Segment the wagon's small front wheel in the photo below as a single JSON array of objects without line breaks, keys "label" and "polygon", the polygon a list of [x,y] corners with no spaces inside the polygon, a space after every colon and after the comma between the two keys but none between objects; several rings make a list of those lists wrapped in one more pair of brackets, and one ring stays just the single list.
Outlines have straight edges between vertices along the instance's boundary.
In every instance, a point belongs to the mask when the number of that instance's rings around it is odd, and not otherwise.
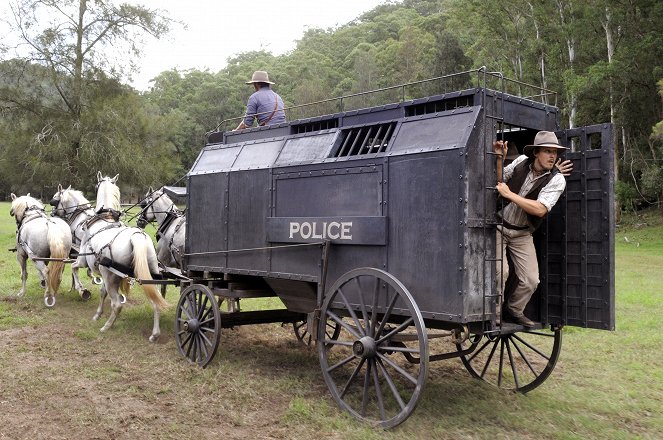
[{"label": "wagon's small front wheel", "polygon": [[[409,417],[420,399],[428,369],[428,339],[422,316],[412,297],[404,285],[392,275],[382,270],[371,268],[361,268],[350,271],[339,278],[325,295],[318,327],[318,348],[323,376],[333,397],[339,406],[360,420],[385,428],[390,428],[401,423]],[[330,319],[342,328],[337,339],[329,338],[325,330]],[[420,363],[407,363],[400,353],[408,353],[420,359]]]},{"label": "wagon's small front wheel", "polygon": [[[553,371],[561,351],[562,328],[554,328],[550,330],[536,330],[511,333],[472,335],[465,344],[478,343],[475,351],[459,357],[472,376],[503,389],[526,393],[534,389],[543,383]],[[462,344],[457,344],[457,348],[460,352],[464,348]]]},{"label": "wagon's small front wheel", "polygon": [[[311,347],[313,342],[313,336],[311,330],[313,327],[313,314],[308,314],[306,320],[293,322],[293,330],[297,339],[305,345]],[[340,324],[332,320],[328,320],[325,328],[326,338],[330,340],[337,340],[341,330]]]},{"label": "wagon's small front wheel", "polygon": [[197,284],[193,284],[182,291],[177,307],[175,324],[176,340],[180,353],[190,361],[204,368],[213,358],[217,350],[220,338],[221,325],[219,308],[213,294],[207,286]]}]

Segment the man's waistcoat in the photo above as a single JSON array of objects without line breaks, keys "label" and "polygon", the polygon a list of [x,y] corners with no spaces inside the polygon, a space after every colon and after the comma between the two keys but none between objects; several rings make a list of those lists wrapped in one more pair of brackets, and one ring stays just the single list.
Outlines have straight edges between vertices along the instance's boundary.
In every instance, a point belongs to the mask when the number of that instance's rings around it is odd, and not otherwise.
[{"label": "man's waistcoat", "polygon": [[[514,168],[512,176],[506,184],[513,193],[519,194],[522,187],[530,170],[530,166],[533,162],[533,159],[527,159],[520,163]],[[552,178],[559,170],[554,166],[550,173],[536,181],[531,189],[524,197],[525,199],[536,200],[541,190],[549,183]],[[528,223],[535,231],[540,225],[545,217],[538,217],[527,213]]]}]

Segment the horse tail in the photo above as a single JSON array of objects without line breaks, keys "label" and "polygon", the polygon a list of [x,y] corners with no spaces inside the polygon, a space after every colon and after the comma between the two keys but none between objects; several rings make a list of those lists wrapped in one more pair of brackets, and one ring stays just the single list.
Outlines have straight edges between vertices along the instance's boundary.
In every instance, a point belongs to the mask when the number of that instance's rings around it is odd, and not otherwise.
[{"label": "horse tail", "polygon": [[48,227],[47,237],[50,251],[50,258],[61,259],[61,261],[51,261],[48,266],[47,273],[47,284],[49,289],[52,293],[56,293],[60,286],[65,265],[63,260],[67,258],[69,251],[65,246],[65,233],[60,228]]},{"label": "horse tail", "polygon": [[[143,232],[132,234],[131,241],[134,257],[133,261],[134,271],[136,278],[144,280],[151,280],[152,278],[149,262],[148,247],[153,244],[147,240],[150,240]],[[169,305],[161,295],[158,288],[153,284],[142,284],[143,290],[150,301],[162,309],[169,306]]]}]

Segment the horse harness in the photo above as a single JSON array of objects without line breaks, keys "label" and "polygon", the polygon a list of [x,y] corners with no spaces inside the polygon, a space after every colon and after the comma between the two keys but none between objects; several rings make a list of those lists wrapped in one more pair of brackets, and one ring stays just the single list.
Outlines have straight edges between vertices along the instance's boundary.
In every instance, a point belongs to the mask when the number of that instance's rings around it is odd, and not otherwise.
[{"label": "horse harness", "polygon": [[[173,222],[177,221],[175,228],[168,242],[168,249],[174,262],[179,260],[177,257],[181,257],[181,250],[173,246],[174,238],[185,222],[185,217],[183,213],[177,209],[175,205],[172,205],[170,209],[166,212],[166,217],[162,224],[159,225],[155,235],[156,240],[159,241],[164,237],[167,230],[172,226]],[[156,197],[153,197],[153,192],[149,197],[147,203],[142,207],[141,215],[143,216],[147,209],[154,206],[153,205],[158,199],[164,195],[163,192]]]},{"label": "horse harness", "polygon": [[[77,207],[71,214],[67,214],[65,219],[70,227],[81,214],[85,214],[88,218],[92,216],[87,212],[92,210],[88,203]],[[74,243],[73,244],[78,248],[82,243],[82,239],[78,237],[79,229],[85,225],[87,221],[83,221],[78,223],[73,230],[72,239]]]},{"label": "horse harness", "polygon": [[26,242],[22,241],[21,237],[21,233],[24,227],[30,222],[37,219],[42,218],[46,219],[47,223],[46,222],[47,229],[50,223],[56,223],[48,217],[45,213],[44,209],[37,206],[29,206],[24,212],[24,216],[20,221],[16,218],[17,227],[16,236],[17,244],[26,249],[30,253],[35,254]]},{"label": "horse harness", "polygon": [[[116,228],[124,228],[127,226],[119,221],[116,215],[117,211],[113,210],[103,210],[83,222],[85,229],[89,229],[95,222],[102,220],[109,223],[96,231],[88,237],[86,242],[89,243],[93,237],[104,231]],[[120,234],[130,228],[119,230],[111,240],[95,252],[89,253],[82,253],[78,256],[89,255],[94,255],[94,268],[98,271],[100,259],[101,259],[104,249],[108,248],[111,262],[113,261],[112,245]],[[137,234],[146,234],[142,231],[135,231],[130,235]]]},{"label": "horse harness", "polygon": [[178,262],[178,256],[181,257],[181,250],[173,246],[174,239],[177,234],[185,222],[185,215],[181,212],[176,210],[172,210],[167,213],[165,221],[160,225],[156,233],[156,238],[158,242],[163,238],[166,231],[170,228],[174,221],[177,221],[175,228],[168,242],[168,248],[171,254],[173,261]]}]

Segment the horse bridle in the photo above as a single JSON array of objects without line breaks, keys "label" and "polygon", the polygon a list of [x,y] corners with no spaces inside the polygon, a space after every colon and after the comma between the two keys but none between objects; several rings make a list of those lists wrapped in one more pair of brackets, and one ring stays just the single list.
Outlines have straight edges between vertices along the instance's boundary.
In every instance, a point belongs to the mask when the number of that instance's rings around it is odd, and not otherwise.
[{"label": "horse bridle", "polygon": [[[155,190],[143,199],[143,200],[140,204],[141,210],[137,218],[137,225],[143,229],[150,221],[148,221],[145,214],[150,207],[159,199],[165,195],[165,192],[161,191],[161,193],[156,197],[153,196],[160,191],[159,190]],[[174,210],[172,208],[164,213],[168,213],[167,214]],[[156,214],[157,212],[153,210],[153,214]]]}]

